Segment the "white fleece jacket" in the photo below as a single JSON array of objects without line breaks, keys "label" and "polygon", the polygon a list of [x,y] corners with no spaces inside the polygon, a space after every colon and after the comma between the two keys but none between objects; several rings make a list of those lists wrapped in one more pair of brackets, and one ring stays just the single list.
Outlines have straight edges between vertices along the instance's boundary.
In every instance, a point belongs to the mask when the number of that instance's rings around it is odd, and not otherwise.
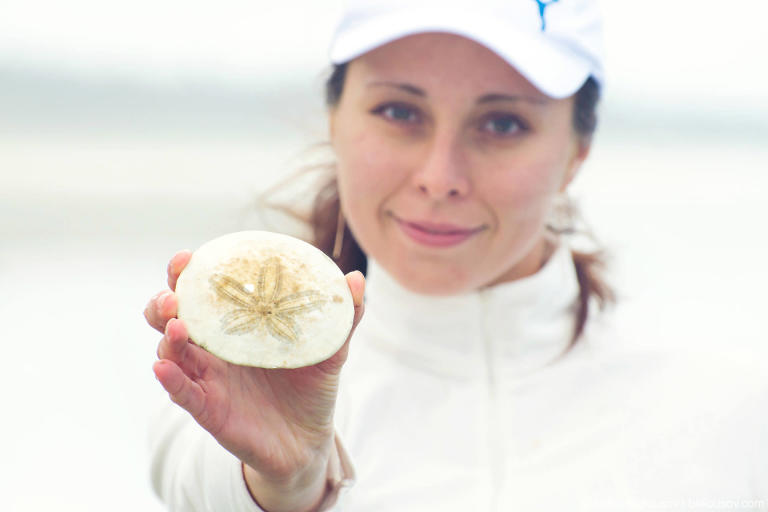
[{"label": "white fleece jacket", "polygon": [[[366,291],[366,314],[355,335],[343,373],[336,417],[337,431],[342,442],[332,472],[347,485],[323,508],[351,512],[468,511],[768,510],[768,384],[763,365],[729,356],[726,348],[719,354],[652,349],[622,342],[622,337],[598,316],[591,317],[583,339],[563,356],[572,332],[579,285],[568,246],[561,245],[541,270],[530,277],[464,295],[447,297],[423,297],[406,290],[370,260]],[[151,425],[152,479],[156,491],[173,511],[259,511],[244,485],[239,462],[183,412],[171,404]]]}]

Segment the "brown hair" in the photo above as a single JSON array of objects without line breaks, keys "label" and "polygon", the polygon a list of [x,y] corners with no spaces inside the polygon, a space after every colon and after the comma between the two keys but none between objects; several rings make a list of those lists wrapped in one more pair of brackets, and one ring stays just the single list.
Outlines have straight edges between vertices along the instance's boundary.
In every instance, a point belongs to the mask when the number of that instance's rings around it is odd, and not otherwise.
[{"label": "brown hair", "polygon": [[[602,272],[606,262],[606,254],[602,248],[593,252],[571,251],[580,289],[578,303],[575,307],[574,329],[568,349],[577,342],[584,330],[590,309],[590,302],[594,299],[601,310],[615,302],[615,293],[602,277]],[[311,242],[331,258],[337,237],[337,229],[340,225],[340,204],[336,176],[332,173],[316,192],[308,221],[311,229]],[[590,141],[597,124],[596,108],[600,95],[600,86],[591,76],[575,95],[573,120],[574,128],[586,144]],[[343,241],[339,255],[334,260],[345,273],[358,270],[365,274],[367,267],[367,258],[348,227],[344,224]],[[325,99],[327,109],[337,106],[341,98],[347,69],[347,63],[333,66],[325,85]],[[574,205],[568,204],[563,213],[568,220],[567,227],[547,225],[547,230],[557,235],[581,233],[596,243],[595,237],[587,227],[577,231],[574,226],[581,216]],[[333,169],[334,164],[327,164],[320,167]],[[289,208],[282,207],[283,211],[291,212]]]}]

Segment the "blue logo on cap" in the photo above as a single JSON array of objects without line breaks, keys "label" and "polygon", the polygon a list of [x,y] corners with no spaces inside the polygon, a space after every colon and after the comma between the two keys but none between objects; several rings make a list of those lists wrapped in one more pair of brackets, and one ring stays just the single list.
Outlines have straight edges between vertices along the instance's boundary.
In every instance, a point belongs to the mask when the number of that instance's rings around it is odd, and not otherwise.
[{"label": "blue logo on cap", "polygon": [[550,5],[557,2],[558,0],[543,1],[541,0],[534,0],[537,2],[541,19],[541,32],[545,31],[546,26],[545,13],[545,9]]}]

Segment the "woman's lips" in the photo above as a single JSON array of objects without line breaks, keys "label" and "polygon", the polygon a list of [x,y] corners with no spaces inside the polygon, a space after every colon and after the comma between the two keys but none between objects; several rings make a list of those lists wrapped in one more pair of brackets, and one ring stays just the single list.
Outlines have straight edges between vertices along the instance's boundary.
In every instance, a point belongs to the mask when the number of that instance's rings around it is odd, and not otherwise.
[{"label": "woman's lips", "polygon": [[446,223],[437,223],[425,221],[411,221],[392,216],[405,234],[418,243],[429,246],[438,247],[448,247],[460,244],[466,240],[486,228],[483,226],[472,228],[468,228]]}]

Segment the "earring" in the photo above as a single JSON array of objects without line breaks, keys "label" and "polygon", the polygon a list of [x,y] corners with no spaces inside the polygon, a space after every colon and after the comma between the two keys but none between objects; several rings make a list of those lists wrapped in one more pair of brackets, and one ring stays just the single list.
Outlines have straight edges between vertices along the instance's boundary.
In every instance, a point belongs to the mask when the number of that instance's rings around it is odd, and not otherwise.
[{"label": "earring", "polygon": [[552,199],[552,208],[548,219],[546,223],[546,228],[555,234],[560,235],[569,235],[575,233],[575,229],[573,219],[574,208],[570,198],[565,192],[560,192]]},{"label": "earring", "polygon": [[345,224],[345,220],[343,214],[340,204],[339,203],[339,207],[337,220],[337,224],[332,254],[332,258],[336,261],[340,257],[344,239]]}]

